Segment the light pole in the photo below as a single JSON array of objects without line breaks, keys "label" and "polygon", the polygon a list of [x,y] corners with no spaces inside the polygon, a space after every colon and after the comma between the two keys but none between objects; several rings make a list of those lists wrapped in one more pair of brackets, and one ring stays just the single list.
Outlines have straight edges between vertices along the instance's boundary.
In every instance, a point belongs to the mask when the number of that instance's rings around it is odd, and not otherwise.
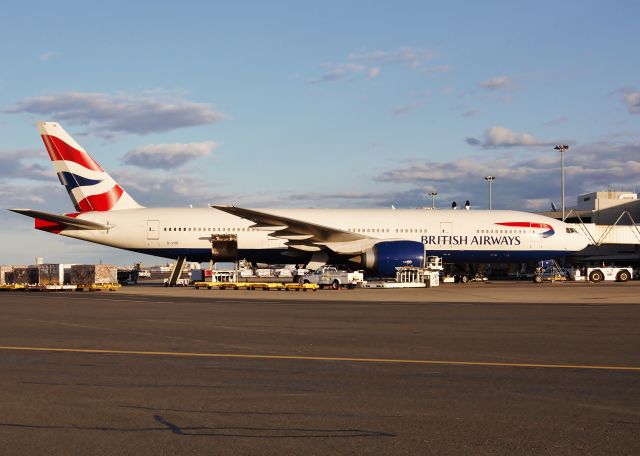
[{"label": "light pole", "polygon": [[493,176],[486,176],[484,179],[488,182],[489,186],[489,210],[492,210],[492,183],[495,179],[495,177]]},{"label": "light pole", "polygon": [[561,160],[561,193],[562,217],[562,221],[566,220],[565,219],[565,189],[564,166],[564,153],[568,150],[569,146],[567,145],[558,145],[553,148],[560,152]]},{"label": "light pole", "polygon": [[432,209],[435,209],[435,197],[437,194],[437,192],[430,192],[429,195],[431,196],[432,200]]}]

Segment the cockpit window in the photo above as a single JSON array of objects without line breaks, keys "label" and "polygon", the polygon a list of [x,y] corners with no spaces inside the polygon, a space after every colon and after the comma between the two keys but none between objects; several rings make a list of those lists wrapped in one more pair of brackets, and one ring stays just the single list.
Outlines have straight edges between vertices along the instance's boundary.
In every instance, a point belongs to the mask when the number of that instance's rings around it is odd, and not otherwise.
[{"label": "cockpit window", "polygon": [[574,228],[566,228],[566,233],[577,233],[577,230]]}]

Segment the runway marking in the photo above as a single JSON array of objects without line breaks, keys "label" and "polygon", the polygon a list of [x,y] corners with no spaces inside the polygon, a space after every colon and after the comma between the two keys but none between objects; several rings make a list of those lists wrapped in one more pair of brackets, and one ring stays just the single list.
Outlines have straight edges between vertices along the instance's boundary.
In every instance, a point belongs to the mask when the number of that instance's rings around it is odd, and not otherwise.
[{"label": "runway marking", "polygon": [[236,353],[201,353],[179,352],[145,351],[106,349],[89,349],[67,348],[37,347],[5,346],[0,346],[0,350],[11,351],[52,352],[94,354],[132,355],[137,356],[162,356],[208,358],[255,359],[342,362],[401,364],[426,365],[440,365],[463,366],[533,368],[558,369],[602,370],[611,371],[640,371],[640,367],[634,366],[575,365],[569,364],[519,363],[499,362],[463,361],[429,360],[396,359],[378,358],[336,357],[290,355],[234,354]]}]

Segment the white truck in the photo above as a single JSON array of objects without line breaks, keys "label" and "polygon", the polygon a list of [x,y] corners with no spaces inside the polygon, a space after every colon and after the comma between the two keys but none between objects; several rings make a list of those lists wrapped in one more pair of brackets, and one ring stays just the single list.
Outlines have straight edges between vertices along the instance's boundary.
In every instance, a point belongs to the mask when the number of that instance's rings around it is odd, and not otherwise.
[{"label": "white truck", "polygon": [[362,271],[349,272],[345,270],[340,270],[333,266],[324,266],[314,271],[299,277],[299,283],[304,284],[317,284],[321,288],[328,286],[336,290],[344,286],[348,288],[354,288],[358,283],[362,283],[364,280],[364,275]]},{"label": "white truck", "polygon": [[[178,278],[176,282],[176,286],[185,287],[189,286],[191,281],[189,278]],[[165,287],[169,287],[169,278],[164,278],[163,283]]]},{"label": "white truck", "polygon": [[609,281],[625,282],[633,278],[633,269],[630,267],[589,267],[581,269],[577,268],[568,270],[572,280],[587,280],[592,282]]}]

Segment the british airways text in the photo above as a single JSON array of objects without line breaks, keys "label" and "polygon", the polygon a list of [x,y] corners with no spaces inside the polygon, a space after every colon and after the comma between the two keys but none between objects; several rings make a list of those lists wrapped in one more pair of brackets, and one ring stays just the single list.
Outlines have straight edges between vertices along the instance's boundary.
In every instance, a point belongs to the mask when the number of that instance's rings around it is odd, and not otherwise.
[{"label": "british airways text", "polygon": [[493,246],[500,245],[506,245],[517,246],[521,245],[521,241],[520,236],[503,236],[477,235],[473,236],[453,235],[422,235],[422,243],[426,245],[489,245]]}]

